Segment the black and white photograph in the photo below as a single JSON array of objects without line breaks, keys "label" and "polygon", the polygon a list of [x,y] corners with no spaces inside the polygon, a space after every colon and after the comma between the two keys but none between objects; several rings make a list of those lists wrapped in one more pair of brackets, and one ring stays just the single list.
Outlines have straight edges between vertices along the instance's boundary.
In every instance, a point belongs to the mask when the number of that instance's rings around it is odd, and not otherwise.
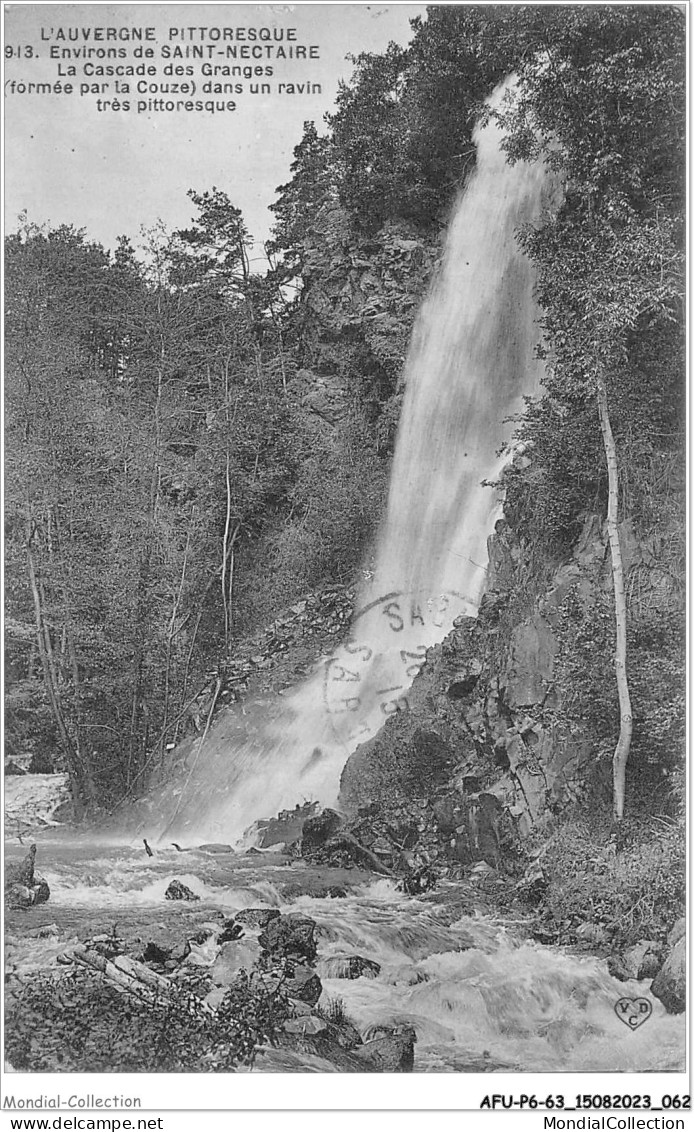
[{"label": "black and white photograph", "polygon": [[331,4],[21,3],[4,5],[4,1064],[1,1105],[13,1116],[109,1117],[103,1128],[167,1128],[166,1111],[309,1107],[315,1090],[323,1108],[381,1107],[486,1110],[486,1127],[532,1110],[536,1128],[683,1128],[690,1102],[686,1082],[686,281],[687,5],[664,3]]}]

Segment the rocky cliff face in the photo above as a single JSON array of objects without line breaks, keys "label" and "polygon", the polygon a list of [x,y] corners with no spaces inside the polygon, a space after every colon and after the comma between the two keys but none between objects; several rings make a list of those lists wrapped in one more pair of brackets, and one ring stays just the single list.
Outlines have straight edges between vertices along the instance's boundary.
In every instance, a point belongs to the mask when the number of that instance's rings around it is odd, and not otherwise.
[{"label": "rocky cliff face", "polygon": [[[461,618],[444,642],[429,652],[426,665],[411,691],[411,710],[393,717],[380,734],[352,754],[342,775],[340,803],[350,816],[376,807],[400,821],[413,818],[433,855],[466,863],[482,859],[495,866],[502,854],[510,860],[531,832],[551,826],[554,817],[593,790],[602,770],[607,778],[617,714],[612,667],[611,568],[605,533],[599,518],[589,514],[570,560],[552,568],[533,562],[531,548],[522,545],[503,519],[489,541],[489,579],[477,619]],[[620,531],[629,579],[650,597],[646,605],[651,618],[655,607],[670,611],[679,599],[650,540],[638,540],[627,522]]]}]

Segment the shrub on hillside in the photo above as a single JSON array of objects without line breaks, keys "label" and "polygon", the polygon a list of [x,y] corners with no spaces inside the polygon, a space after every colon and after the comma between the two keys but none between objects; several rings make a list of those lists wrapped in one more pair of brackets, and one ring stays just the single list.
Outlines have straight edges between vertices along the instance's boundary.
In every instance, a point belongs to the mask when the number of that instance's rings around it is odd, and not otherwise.
[{"label": "shrub on hillside", "polygon": [[600,924],[611,933],[613,944],[628,946],[642,939],[664,939],[675,920],[683,914],[685,903],[685,830],[681,822],[653,819],[646,830],[640,821],[625,822],[620,832],[622,847],[617,846],[608,821],[587,819],[568,822],[553,835],[542,857],[542,865],[549,881],[542,909],[543,917],[561,926],[563,936],[571,938],[580,925],[586,923]]},{"label": "shrub on hillside", "polygon": [[213,1015],[202,1013],[184,988],[176,988],[169,997],[149,1004],[115,989],[94,973],[77,970],[62,978],[46,974],[33,976],[29,983],[9,983],[6,1010],[6,1056],[15,1069],[34,1072],[184,1072],[231,1071],[238,1065],[252,1065],[262,1044],[275,1042],[279,1028],[288,1015],[284,997],[264,994],[251,988],[247,978],[238,978]]}]

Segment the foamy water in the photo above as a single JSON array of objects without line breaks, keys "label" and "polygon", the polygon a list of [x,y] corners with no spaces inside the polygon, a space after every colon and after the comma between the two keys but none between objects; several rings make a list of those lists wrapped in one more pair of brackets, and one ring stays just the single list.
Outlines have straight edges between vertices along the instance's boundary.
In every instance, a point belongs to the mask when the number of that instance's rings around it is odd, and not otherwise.
[{"label": "foamy water", "polygon": [[[45,846],[39,856],[52,859],[53,868],[42,870],[51,885],[51,901],[45,911],[60,918],[61,909],[81,912],[141,910],[155,940],[157,923],[174,907],[163,899],[167,885],[175,877],[201,897],[200,912],[229,914],[246,907],[269,907],[307,914],[317,921],[318,969],[323,985],[323,1003],[339,997],[363,1036],[373,1025],[407,1023],[416,1029],[416,1071],[440,1072],[497,1070],[520,1071],[677,1071],[684,1065],[685,1016],[668,1016],[660,1002],[649,995],[649,981],[621,983],[609,976],[604,959],[578,955],[519,939],[516,926],[486,915],[465,915],[453,920],[446,903],[404,896],[387,878],[363,885],[343,899],[302,896],[290,901],[282,896],[282,881],[300,880],[303,869],[226,854],[223,864],[199,854],[158,853],[153,859],[143,859],[142,848],[96,848],[93,855]],[[646,1024],[633,1033],[615,1015],[614,1004],[623,996],[648,996],[654,1012]],[[338,978],[349,955],[360,955],[381,965],[378,977]],[[52,958],[61,951],[60,943],[31,941],[32,962]],[[266,1067],[320,1069],[322,1065],[287,1065],[283,1050]],[[476,892],[470,887],[469,904],[474,905]],[[214,877],[223,868],[224,884]]]}]

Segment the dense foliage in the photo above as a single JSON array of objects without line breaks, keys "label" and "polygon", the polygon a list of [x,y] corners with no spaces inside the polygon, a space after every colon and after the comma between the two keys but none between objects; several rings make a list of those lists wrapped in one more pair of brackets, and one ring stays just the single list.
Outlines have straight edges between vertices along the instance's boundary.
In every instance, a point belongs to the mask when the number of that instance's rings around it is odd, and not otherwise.
[{"label": "dense foliage", "polygon": [[[519,531],[548,553],[569,551],[587,511],[607,512],[607,463],[603,449],[605,421],[611,422],[613,460],[618,472],[614,498],[624,552],[631,541],[632,561],[626,561],[626,598],[621,609],[616,580],[610,601],[623,625],[622,667],[633,687],[625,754],[633,734],[629,779],[632,805],[668,804],[683,752],[683,644],[679,627],[683,617],[683,487],[661,473],[668,467],[684,467],[683,358],[684,334],[683,170],[681,145],[686,125],[682,13],[672,8],[624,8],[571,8],[546,30],[543,51],[519,60],[517,88],[496,113],[504,131],[510,160],[544,160],[565,191],[538,228],[521,233],[521,244],[536,264],[547,370],[546,391],[531,407],[518,433],[531,457],[509,484],[508,508]],[[593,742],[597,764],[615,742],[619,712],[609,660],[616,653],[608,609],[590,611],[573,641],[579,701],[569,721]],[[671,629],[666,636],[654,632],[657,620]],[[638,588],[646,573],[645,592]]]},{"label": "dense foliage", "polygon": [[588,923],[605,929],[614,950],[633,945],[643,938],[664,943],[672,924],[684,913],[686,897],[686,846],[682,828],[678,823],[659,820],[626,822],[625,837],[620,852],[616,852],[609,824],[600,818],[586,814],[564,824],[548,841],[541,861],[548,883],[541,902],[542,921],[564,942],[574,942]]},{"label": "dense foliage", "polygon": [[157,1002],[144,1001],[113,987],[98,975],[78,970],[66,976],[39,975],[20,986],[10,983],[6,1019],[7,1057],[16,1070],[39,1072],[229,1072],[239,1065],[253,1066],[261,1046],[274,1043],[288,1014],[287,1000],[280,995],[259,993],[243,975],[229,988],[214,1014],[201,1011],[200,999],[182,986]]},{"label": "dense foliage", "polygon": [[340,428],[320,415],[312,373],[299,367],[297,336],[275,281],[249,273],[244,223],[223,192],[192,195],[199,212],[190,229],[172,235],[155,230],[140,261],[125,240],[112,256],[73,229],[41,230],[27,224],[7,241],[6,399],[8,455],[6,469],[8,752],[34,752],[34,769],[67,768],[77,815],[142,792],[168,746],[199,719],[198,698],[232,651],[235,639],[326,578],[346,580],[372,532],[386,482],[375,434],[355,395],[339,393]]}]

